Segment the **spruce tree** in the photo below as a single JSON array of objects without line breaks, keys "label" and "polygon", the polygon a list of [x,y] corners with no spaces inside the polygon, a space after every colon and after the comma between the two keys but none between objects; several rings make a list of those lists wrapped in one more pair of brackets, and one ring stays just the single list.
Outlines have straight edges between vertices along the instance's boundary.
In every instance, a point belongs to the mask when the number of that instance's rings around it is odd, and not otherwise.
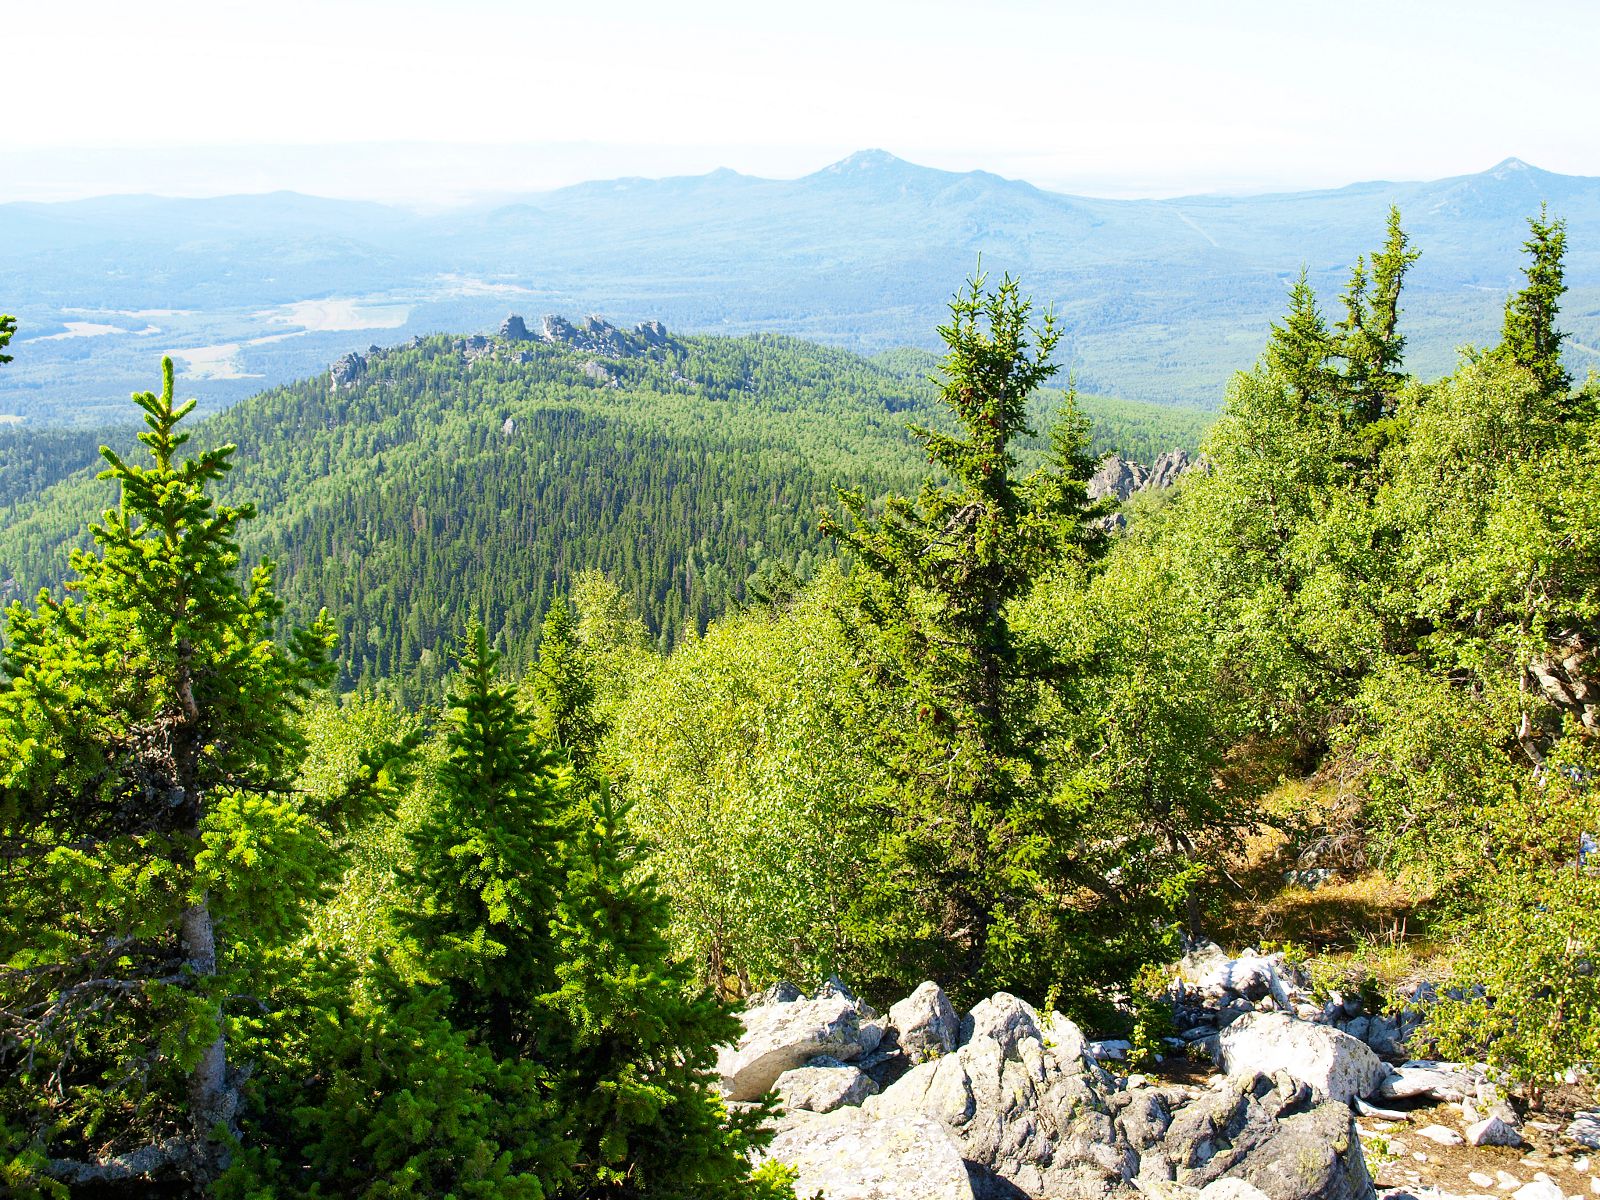
[{"label": "spruce tree", "polygon": [[304,748],[293,719],[302,698],[329,678],[331,634],[324,621],[280,644],[270,636],[280,611],[266,562],[241,577],[237,532],[252,508],[216,504],[211,491],[231,468],[232,444],[179,459],[189,434],[178,429],[196,401],[174,405],[172,361],[163,359],[163,391],[135,395],[148,429],[138,435],[154,462],[142,467],[102,448],[121,501],[92,528],[93,548],[75,552],[65,597],[43,591],[34,610],[15,603],[8,612],[0,696],[0,839],[6,902],[0,913],[0,1122],[11,1151],[40,1176],[89,1185],[180,1179],[204,1187],[225,1169],[236,1134],[241,1063],[230,1055],[230,1004],[249,1004],[247,967],[261,947],[294,931],[299,897],[326,853],[324,831],[290,794]]},{"label": "spruce tree", "polygon": [[1365,258],[1358,258],[1342,301],[1347,313],[1336,329],[1336,352],[1344,361],[1342,384],[1348,413],[1357,426],[1368,424],[1392,414],[1395,396],[1404,378],[1401,370],[1405,339],[1398,331],[1399,301],[1405,275],[1419,256],[1403,229],[1398,208],[1390,206],[1385,247],[1372,255],[1370,276]]},{"label": "spruce tree", "polygon": [[421,982],[444,986],[453,997],[448,1016],[458,1027],[477,1030],[495,1054],[505,1057],[532,1050],[531,1002],[553,985],[548,920],[560,875],[558,820],[566,773],[554,753],[534,739],[530,719],[516,708],[514,687],[496,682],[495,668],[500,656],[489,648],[484,626],[474,621],[466,635],[461,671],[451,693],[446,750],[427,809],[407,834],[413,859],[404,904],[394,913],[402,959]]},{"label": "spruce tree", "polygon": [[573,608],[563,596],[553,599],[542,624],[537,661],[523,684],[531,699],[535,715],[533,731],[537,738],[563,754],[580,778],[587,778],[605,726],[596,714],[596,686],[593,666],[579,638]]},{"label": "spruce tree", "polygon": [[1306,271],[1303,267],[1291,291],[1289,309],[1282,323],[1273,323],[1267,350],[1268,361],[1287,381],[1308,413],[1326,404],[1338,393],[1338,375],[1329,363],[1335,352],[1333,337],[1319,309]]},{"label": "spruce tree", "polygon": [[717,1046],[737,1040],[740,1023],[695,982],[688,964],[671,959],[666,935],[670,912],[628,829],[628,807],[603,785],[577,802],[569,816],[569,873],[551,924],[557,955],[557,989],[545,998],[557,1027],[550,1040],[559,1072],[556,1107],[566,1121],[566,1136],[576,1148],[575,1183],[562,1194],[584,1196],[729,1198],[750,1196],[748,1151],[765,1140],[756,1131],[765,1111],[728,1115],[715,1091]]},{"label": "spruce tree", "polygon": [[17,324],[14,317],[4,314],[0,314],[0,365],[9,363],[13,360],[13,356],[3,353],[6,346],[10,343],[17,329]]},{"label": "spruce tree", "polygon": [[1051,904],[1016,867],[1029,803],[1040,798],[1039,749],[1044,736],[1035,719],[1034,684],[1050,672],[1013,633],[1009,608],[1048,571],[1101,545],[1085,483],[1093,465],[1087,455],[1087,426],[1068,396],[1045,467],[1019,478],[1012,442],[1027,433],[1026,399],[1058,370],[1049,359],[1060,337],[1051,315],[1032,327],[1031,306],[1009,276],[992,292],[981,275],[951,302],[952,321],[938,330],[948,349],[938,384],[958,428],[951,434],[913,426],[929,458],[952,482],[926,481],[915,501],[890,495],[874,519],[861,492],[841,494],[850,525],[826,517],[823,525],[855,553],[847,625],[854,630],[858,656],[873,683],[902,699],[907,718],[882,733],[883,752],[905,790],[887,801],[894,827],[885,844],[879,919],[864,920],[864,931],[875,928],[899,982],[932,976],[953,987],[980,987],[1006,980],[1014,968],[991,955],[990,929],[1043,921],[1034,906]]},{"label": "spruce tree", "polygon": [[1565,221],[1549,219],[1546,206],[1541,205],[1540,216],[1527,219],[1532,237],[1523,244],[1530,258],[1525,270],[1526,284],[1507,301],[1504,317],[1501,351],[1531,373],[1547,396],[1564,397],[1571,389],[1571,378],[1562,365],[1561,345],[1566,335],[1555,327],[1560,298],[1565,292],[1563,260],[1566,242]]}]

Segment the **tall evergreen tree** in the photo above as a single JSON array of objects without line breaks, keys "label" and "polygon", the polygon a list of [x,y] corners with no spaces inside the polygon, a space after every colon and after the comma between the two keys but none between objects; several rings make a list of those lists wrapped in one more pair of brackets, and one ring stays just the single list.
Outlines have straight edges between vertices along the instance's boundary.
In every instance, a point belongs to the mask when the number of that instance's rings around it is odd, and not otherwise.
[{"label": "tall evergreen tree", "polygon": [[74,553],[66,597],[41,592],[36,610],[10,608],[0,688],[0,846],[6,879],[0,928],[0,1119],[12,1146],[46,1176],[84,1185],[180,1178],[204,1186],[225,1168],[237,1127],[239,1062],[230,1060],[228,1004],[254,949],[295,927],[297,897],[323,848],[318,828],[288,795],[304,749],[293,719],[301,699],[330,676],[326,622],[279,644],[270,635],[280,611],[266,562],[241,581],[237,532],[254,510],[214,503],[211,491],[231,467],[232,444],[178,459],[189,434],[178,429],[196,401],[174,405],[172,361],[163,359],[163,391],[135,395],[148,429],[139,435],[154,464],[140,467],[103,448],[121,503],[92,528],[94,548]]},{"label": "tall evergreen tree", "polygon": [[571,604],[563,597],[554,598],[542,624],[537,661],[523,684],[532,699],[535,716],[533,730],[537,739],[561,751],[581,778],[588,778],[604,727],[596,712],[597,692],[593,666],[578,635],[577,623]]},{"label": "tall evergreen tree", "polygon": [[1566,335],[1555,327],[1560,298],[1566,291],[1563,261],[1566,243],[1565,221],[1549,219],[1546,206],[1542,205],[1539,217],[1527,219],[1532,236],[1523,245],[1530,258],[1525,270],[1526,284],[1508,300],[1505,310],[1501,345],[1503,353],[1534,375],[1547,396],[1564,396],[1571,390],[1571,378],[1562,365],[1561,345]]},{"label": "tall evergreen tree", "polygon": [[9,363],[13,360],[13,356],[3,353],[4,349],[11,341],[17,329],[17,324],[14,317],[4,314],[0,314],[0,365]]},{"label": "tall evergreen tree", "polygon": [[1338,393],[1338,374],[1330,364],[1335,352],[1333,337],[1316,303],[1316,297],[1309,283],[1307,271],[1303,268],[1291,291],[1288,311],[1282,323],[1272,325],[1267,350],[1268,361],[1293,388],[1303,408],[1308,412],[1328,403]]},{"label": "tall evergreen tree", "polygon": [[532,1002],[553,985],[548,919],[560,877],[558,821],[566,773],[553,753],[534,739],[530,719],[516,709],[514,688],[494,680],[499,655],[490,649],[483,625],[474,622],[467,631],[461,672],[451,693],[445,757],[429,805],[408,834],[413,860],[405,904],[394,913],[403,958],[421,981],[445,986],[454,999],[448,1016],[458,1027],[480,1029],[487,1045],[502,1058],[537,1049],[529,1041],[536,1027],[529,1018]]},{"label": "tall evergreen tree", "polygon": [[1398,208],[1390,206],[1385,246],[1372,255],[1370,275],[1364,258],[1358,258],[1342,300],[1347,314],[1337,327],[1336,352],[1344,360],[1343,383],[1349,415],[1360,426],[1392,414],[1394,398],[1404,377],[1401,370],[1405,339],[1398,331],[1399,301],[1405,275],[1419,256],[1403,229]]},{"label": "tall evergreen tree", "polygon": [[886,734],[885,751],[907,791],[892,802],[899,813],[886,874],[908,890],[884,898],[887,908],[909,903],[915,915],[892,924],[886,935],[899,943],[886,948],[908,978],[928,972],[952,985],[978,986],[990,979],[990,928],[1025,898],[1009,894],[1019,810],[1037,790],[1040,734],[1028,685],[1041,672],[1012,630],[1009,606],[1063,560],[1099,546],[1101,536],[1089,521],[1087,431],[1069,396],[1046,467],[1019,479],[1011,443],[1026,433],[1026,399],[1058,370],[1049,359],[1060,337],[1051,316],[1030,326],[1031,306],[1009,276],[992,292],[980,276],[952,301],[950,322],[938,330],[948,349],[942,364],[941,396],[958,423],[954,435],[914,426],[930,462],[948,474],[948,486],[928,479],[915,500],[890,495],[879,518],[869,517],[862,493],[842,493],[849,527],[830,519],[826,526],[855,553],[851,623],[863,666],[876,680],[906,700],[908,719]]},{"label": "tall evergreen tree", "polygon": [[576,1183],[564,1193],[575,1197],[744,1198],[752,1195],[747,1152],[763,1140],[757,1132],[764,1111],[727,1115],[715,1091],[717,1046],[737,1039],[740,1023],[695,982],[689,965],[671,960],[665,932],[670,918],[668,906],[628,830],[628,808],[604,785],[578,800],[570,816],[568,876],[550,927],[556,940],[558,988],[545,999],[561,1030],[552,1037],[561,1071],[556,1100],[577,1153]]}]

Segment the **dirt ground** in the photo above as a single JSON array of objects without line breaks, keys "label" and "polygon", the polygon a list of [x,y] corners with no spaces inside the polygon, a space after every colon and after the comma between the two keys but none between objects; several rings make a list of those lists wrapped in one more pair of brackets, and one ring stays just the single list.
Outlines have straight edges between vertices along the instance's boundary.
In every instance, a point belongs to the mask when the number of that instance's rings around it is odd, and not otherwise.
[{"label": "dirt ground", "polygon": [[1521,1132],[1526,1144],[1519,1148],[1439,1145],[1416,1132],[1433,1124],[1462,1132],[1464,1123],[1459,1105],[1434,1103],[1406,1109],[1402,1102],[1391,1105],[1395,1111],[1405,1111],[1408,1120],[1398,1122],[1372,1117],[1357,1117],[1368,1165],[1378,1188],[1431,1189],[1459,1196],[1506,1195],[1543,1173],[1568,1196],[1589,1200],[1600,1195],[1600,1152],[1590,1151],[1562,1136],[1575,1111],[1593,1107],[1593,1098],[1574,1088],[1548,1095],[1539,1111],[1522,1111]]}]

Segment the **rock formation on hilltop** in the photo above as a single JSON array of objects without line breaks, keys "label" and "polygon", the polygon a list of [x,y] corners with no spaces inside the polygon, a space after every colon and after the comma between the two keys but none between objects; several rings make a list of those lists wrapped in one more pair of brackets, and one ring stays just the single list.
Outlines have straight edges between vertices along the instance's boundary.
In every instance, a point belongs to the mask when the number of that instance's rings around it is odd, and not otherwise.
[{"label": "rock formation on hilltop", "polygon": [[669,345],[671,340],[665,326],[659,320],[639,323],[631,333],[623,331],[596,315],[588,315],[580,326],[557,314],[547,314],[542,319],[539,337],[543,342],[615,358],[635,356]]},{"label": "rock formation on hilltop", "polygon": [[1088,483],[1088,494],[1093,499],[1113,497],[1124,502],[1137,492],[1161,490],[1173,486],[1183,474],[1191,470],[1206,469],[1183,449],[1163,452],[1150,467],[1113,454],[1103,459]]}]

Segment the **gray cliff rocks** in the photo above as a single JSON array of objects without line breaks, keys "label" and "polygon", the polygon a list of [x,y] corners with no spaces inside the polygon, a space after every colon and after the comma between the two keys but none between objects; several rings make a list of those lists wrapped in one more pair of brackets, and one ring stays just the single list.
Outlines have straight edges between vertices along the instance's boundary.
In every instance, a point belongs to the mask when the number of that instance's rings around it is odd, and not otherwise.
[{"label": "gray cliff rocks", "polygon": [[1192,470],[1205,470],[1204,465],[1192,459],[1186,451],[1180,449],[1162,453],[1150,467],[1112,454],[1102,460],[1086,486],[1090,499],[1113,499],[1118,502],[1126,501],[1136,493],[1163,490],[1176,485],[1180,477]]}]

